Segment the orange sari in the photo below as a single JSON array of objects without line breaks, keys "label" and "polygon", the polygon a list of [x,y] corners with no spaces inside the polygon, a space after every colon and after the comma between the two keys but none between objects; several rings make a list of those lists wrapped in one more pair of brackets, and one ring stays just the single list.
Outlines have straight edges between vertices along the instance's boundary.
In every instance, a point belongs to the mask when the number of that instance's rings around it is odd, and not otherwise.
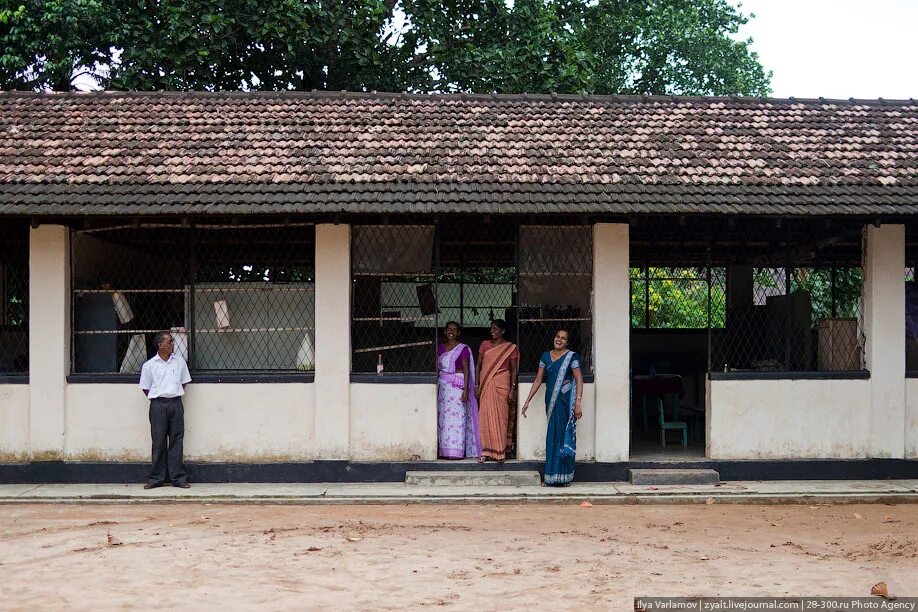
[{"label": "orange sari", "polygon": [[512,383],[510,366],[512,361],[518,361],[519,355],[516,345],[508,341],[493,347],[489,341],[485,341],[480,349],[481,359],[481,375],[479,409],[479,423],[482,445],[482,456],[496,460],[505,460],[509,438],[510,440],[509,424]]}]

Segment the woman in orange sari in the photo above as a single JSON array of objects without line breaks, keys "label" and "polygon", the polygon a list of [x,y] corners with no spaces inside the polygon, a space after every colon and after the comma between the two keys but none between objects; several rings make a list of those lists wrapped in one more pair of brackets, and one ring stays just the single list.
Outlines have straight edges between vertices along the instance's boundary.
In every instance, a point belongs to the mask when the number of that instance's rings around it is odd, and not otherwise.
[{"label": "woman in orange sari", "polygon": [[506,458],[508,439],[512,439],[509,431],[510,411],[516,409],[516,386],[519,358],[518,347],[504,338],[506,325],[503,320],[495,319],[490,326],[491,339],[483,341],[479,350],[477,385],[477,393],[479,400],[479,423],[482,446],[482,454],[478,461],[483,462],[488,459],[502,461]]}]

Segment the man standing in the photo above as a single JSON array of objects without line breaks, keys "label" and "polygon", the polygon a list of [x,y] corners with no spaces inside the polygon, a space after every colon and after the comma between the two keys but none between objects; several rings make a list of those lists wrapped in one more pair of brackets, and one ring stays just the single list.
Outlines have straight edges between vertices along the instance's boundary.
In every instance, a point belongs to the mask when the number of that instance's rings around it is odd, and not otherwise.
[{"label": "man standing", "polygon": [[152,448],[152,466],[145,489],[152,489],[163,485],[166,478],[166,467],[173,486],[189,488],[183,462],[184,410],[182,402],[184,387],[191,379],[186,362],[181,356],[174,354],[174,341],[170,332],[158,332],[153,338],[158,353],[143,364],[140,379],[140,388],[150,400],[149,418],[151,426]]}]

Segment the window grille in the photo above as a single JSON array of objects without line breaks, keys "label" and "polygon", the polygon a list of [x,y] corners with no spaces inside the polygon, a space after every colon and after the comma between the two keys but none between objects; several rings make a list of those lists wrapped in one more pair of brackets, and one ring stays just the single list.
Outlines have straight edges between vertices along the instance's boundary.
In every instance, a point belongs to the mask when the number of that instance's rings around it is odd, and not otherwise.
[{"label": "window grille", "polygon": [[582,353],[587,364],[591,363],[591,332],[592,243],[590,227],[552,226],[548,227],[520,225],[514,218],[449,217],[428,225],[355,225],[352,229],[352,370],[356,373],[374,373],[381,359],[384,373],[433,373],[436,366],[434,348],[447,321],[458,321],[463,328],[461,340],[476,350],[489,336],[490,320],[503,319],[507,325],[507,337],[521,348],[521,372],[535,372],[541,352],[550,348],[553,332],[560,326],[570,329],[571,346]]},{"label": "window grille", "polygon": [[29,373],[29,227],[27,223],[5,222],[0,225],[0,375],[23,375]]},{"label": "window grille", "polygon": [[520,271],[519,278],[521,371],[532,372],[536,370],[541,353],[551,349],[555,332],[562,328],[568,331],[570,338],[569,347],[581,355],[583,372],[592,372],[592,300],[593,248],[591,226],[545,226],[525,225],[520,228]]},{"label": "window grille", "polygon": [[723,328],[725,322],[726,268],[717,267],[631,267],[630,271],[631,295],[631,326],[638,329],[690,329]]},{"label": "window grille", "polygon": [[916,275],[916,267],[918,267],[918,225],[908,224],[906,228],[905,263],[905,330],[906,370],[911,373],[918,373],[918,275]]},{"label": "window grille", "polygon": [[846,220],[735,218],[660,218],[639,219],[632,228],[631,266],[632,322],[633,329],[680,329],[699,328],[708,330],[708,369],[731,372],[768,371],[844,371],[864,369],[864,341],[862,311],[862,222]]},{"label": "window grille", "polygon": [[435,366],[431,351],[437,335],[437,304],[435,284],[435,227],[431,225],[357,225],[352,228],[352,371],[357,372],[376,372],[378,363],[382,363],[385,372],[433,372]]},{"label": "window grille", "polygon": [[71,240],[73,348],[72,369],[75,373],[136,373],[155,350],[151,338],[159,330],[173,331],[176,352],[184,357],[193,371],[235,372],[246,371],[311,371],[314,366],[314,227],[310,224],[283,223],[211,224],[192,226],[163,224],[133,224],[74,230]]}]

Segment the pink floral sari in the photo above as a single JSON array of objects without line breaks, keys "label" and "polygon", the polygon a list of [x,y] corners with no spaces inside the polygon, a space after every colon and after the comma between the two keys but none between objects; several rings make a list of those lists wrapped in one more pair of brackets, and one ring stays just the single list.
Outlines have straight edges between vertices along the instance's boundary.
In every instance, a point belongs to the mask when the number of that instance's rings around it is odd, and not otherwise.
[{"label": "pink floral sari", "polygon": [[[443,344],[438,346],[438,456],[448,458],[464,458],[479,457],[481,453],[481,445],[478,418],[478,406],[475,394],[475,364],[471,351],[467,345],[460,343],[448,352]],[[468,363],[469,381],[464,380],[461,364],[464,359]],[[465,388],[469,389],[468,402],[462,402],[462,396]]]}]

